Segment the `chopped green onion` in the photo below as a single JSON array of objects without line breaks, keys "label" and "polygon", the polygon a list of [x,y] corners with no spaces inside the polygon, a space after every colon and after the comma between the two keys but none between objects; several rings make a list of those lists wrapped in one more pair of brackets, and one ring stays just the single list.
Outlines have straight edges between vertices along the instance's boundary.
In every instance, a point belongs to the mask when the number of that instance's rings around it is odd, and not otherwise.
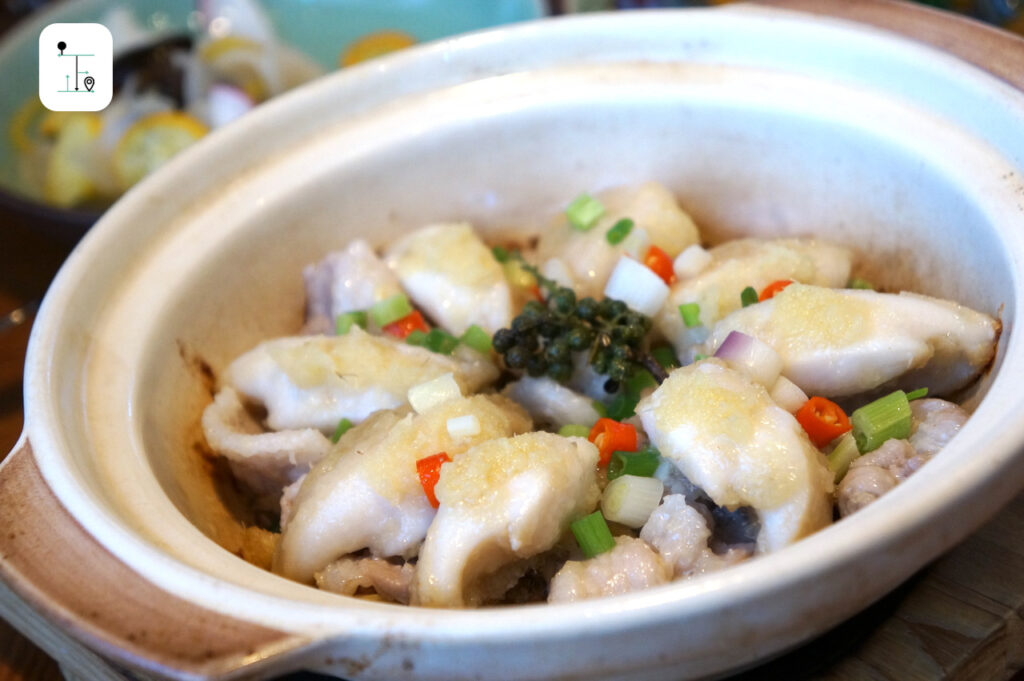
[{"label": "chopped green onion", "polygon": [[603,491],[601,501],[601,509],[606,519],[634,528],[639,528],[643,526],[660,503],[664,492],[664,484],[659,478],[624,475],[609,482]]},{"label": "chopped green onion", "polygon": [[828,454],[827,459],[829,468],[834,474],[834,479],[835,483],[839,483],[846,474],[850,465],[860,454],[856,440],[852,433],[848,432],[841,436],[832,451]]},{"label": "chopped green onion", "polygon": [[691,328],[701,325],[700,316],[700,307],[698,303],[694,302],[682,303],[678,308],[682,318],[686,327]]},{"label": "chopped green onion", "polygon": [[405,341],[407,344],[422,347],[426,345],[427,337],[427,333],[418,329],[415,329],[406,336]]},{"label": "chopped green onion", "polygon": [[346,335],[353,325],[366,329],[368,317],[366,311],[351,311],[340,314],[336,319],[335,327],[337,335]]},{"label": "chopped green onion", "polygon": [[469,326],[459,339],[462,343],[483,354],[489,354],[492,349],[492,341],[490,335],[479,326],[475,324]]},{"label": "chopped green onion", "polygon": [[616,421],[621,421],[629,418],[635,415],[635,409],[640,400],[639,396],[623,391],[616,395],[607,406],[606,412],[606,416]]},{"label": "chopped green onion", "polygon": [[585,193],[580,195],[570,203],[566,210],[566,215],[573,228],[582,231],[586,231],[592,228],[600,217],[604,214],[605,210],[604,206],[597,200]]},{"label": "chopped green onion", "polygon": [[653,348],[650,352],[651,356],[666,370],[679,367],[680,364],[672,347],[666,345]]},{"label": "chopped green onion", "polygon": [[853,289],[857,289],[874,290],[874,287],[872,283],[862,278],[855,278],[850,280],[848,287]]},{"label": "chopped green onion", "polygon": [[703,353],[696,353],[694,356],[694,362],[700,361],[708,358],[708,355]]},{"label": "chopped green onion", "polygon": [[926,397],[928,394],[928,388],[924,387],[912,391],[909,393],[907,393],[907,400],[910,401]]},{"label": "chopped green onion", "polygon": [[606,233],[606,238],[609,244],[616,245],[622,242],[628,235],[634,227],[634,220],[627,218],[622,218],[613,225]]},{"label": "chopped green onion", "polygon": [[742,306],[743,308],[758,302],[759,297],[757,292],[753,287],[749,286],[742,290],[740,298]]},{"label": "chopped green onion", "polygon": [[332,443],[337,443],[345,432],[352,428],[354,424],[347,418],[342,418],[339,422],[335,430],[330,439]]},{"label": "chopped green onion", "polygon": [[494,246],[492,249],[492,253],[496,261],[503,264],[509,261],[511,254],[508,249],[501,246]]},{"label": "chopped green onion", "polygon": [[432,351],[441,354],[450,355],[458,345],[459,341],[453,335],[442,329],[435,327],[426,334],[424,345]]},{"label": "chopped green onion", "polygon": [[412,313],[413,309],[407,297],[403,294],[399,293],[377,302],[369,308],[369,315],[375,324],[381,327],[394,322]]},{"label": "chopped green onion", "polygon": [[614,548],[615,541],[600,510],[582,517],[572,522],[570,527],[581,549],[586,557],[590,558]]},{"label": "chopped green onion", "polygon": [[645,389],[651,387],[657,387],[659,384],[653,375],[646,369],[641,368],[634,371],[626,381],[624,387],[626,391],[637,396]]},{"label": "chopped green onion", "polygon": [[607,467],[607,479],[611,480],[624,475],[630,475],[642,477],[648,477],[653,476],[661,461],[660,455],[656,449],[649,447],[637,452],[614,451]]},{"label": "chopped green onion", "polygon": [[872,452],[889,439],[905,439],[910,435],[911,425],[911,413],[907,395],[900,389],[855,410],[851,415],[852,430],[860,453]]},{"label": "chopped green onion", "polygon": [[565,437],[580,437],[587,438],[589,435],[591,427],[580,424],[568,424],[563,426],[559,429],[558,434]]}]

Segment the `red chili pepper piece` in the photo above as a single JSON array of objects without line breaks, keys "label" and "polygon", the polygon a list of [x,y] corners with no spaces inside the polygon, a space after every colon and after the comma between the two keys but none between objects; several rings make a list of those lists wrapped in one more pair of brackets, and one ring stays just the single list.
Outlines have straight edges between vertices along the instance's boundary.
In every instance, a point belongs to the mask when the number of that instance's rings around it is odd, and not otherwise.
[{"label": "red chili pepper piece", "polygon": [[416,330],[426,333],[429,331],[429,327],[419,311],[414,311],[404,317],[384,326],[382,330],[385,333],[396,337],[400,339],[405,339],[411,333]]},{"label": "red chili pepper piece", "polygon": [[793,280],[777,280],[767,285],[760,293],[757,301],[762,302],[771,298],[776,294],[791,284],[794,283]]},{"label": "red chili pepper piece", "polygon": [[839,405],[823,397],[815,396],[807,400],[795,414],[797,420],[807,433],[813,444],[820,449],[839,436],[851,430],[851,423],[848,417]]},{"label": "red chili pepper piece", "polygon": [[676,279],[673,266],[673,261],[663,250],[656,246],[652,245],[648,250],[643,263],[656,274],[668,285],[672,285]]},{"label": "red chili pepper piece", "polygon": [[619,422],[602,416],[595,424],[591,430],[588,439],[597,446],[600,453],[599,466],[606,466],[610,460],[612,455],[616,451],[636,451],[638,446],[638,438],[636,429],[633,425]]},{"label": "red chili pepper piece", "polygon": [[434,489],[440,477],[441,471],[441,467],[444,463],[452,461],[450,457],[446,452],[442,452],[417,460],[416,466],[419,479],[429,502],[433,508],[438,508],[439,502],[436,497]]}]

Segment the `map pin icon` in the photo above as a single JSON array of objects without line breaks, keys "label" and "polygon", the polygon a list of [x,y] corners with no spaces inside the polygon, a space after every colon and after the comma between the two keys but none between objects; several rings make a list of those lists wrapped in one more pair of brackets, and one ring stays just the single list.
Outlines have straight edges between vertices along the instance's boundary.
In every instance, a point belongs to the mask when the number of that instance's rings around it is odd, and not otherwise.
[{"label": "map pin icon", "polygon": [[86,76],[83,81],[86,88],[91,92],[95,83],[95,79],[91,76]]}]

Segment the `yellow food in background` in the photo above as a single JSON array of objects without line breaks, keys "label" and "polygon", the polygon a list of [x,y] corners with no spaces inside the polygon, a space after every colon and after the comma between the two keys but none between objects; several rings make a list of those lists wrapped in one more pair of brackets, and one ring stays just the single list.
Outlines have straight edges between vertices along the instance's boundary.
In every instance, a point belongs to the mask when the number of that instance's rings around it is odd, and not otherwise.
[{"label": "yellow food in background", "polygon": [[179,152],[205,135],[208,131],[207,126],[196,118],[186,113],[175,111],[165,111],[145,116],[134,123],[119,141],[113,157],[114,172],[122,188],[126,190]]},{"label": "yellow food in background", "polygon": [[378,56],[414,45],[417,41],[409,34],[396,30],[385,30],[368,34],[350,44],[341,54],[339,60],[339,65],[343,67],[352,65]]},{"label": "yellow food in background", "polygon": [[48,160],[43,191],[45,199],[49,202],[62,207],[69,207],[83,202],[95,196],[97,190],[93,177],[93,170],[96,142],[102,130],[102,122],[99,116],[93,113],[64,113],[60,116],[44,123],[57,139]]},{"label": "yellow food in background", "polygon": [[227,35],[204,44],[199,51],[199,58],[209,66],[219,79],[234,84],[242,90],[255,102],[263,101],[271,96],[271,89],[260,69],[259,61],[267,59],[265,46],[253,40],[237,35]]}]

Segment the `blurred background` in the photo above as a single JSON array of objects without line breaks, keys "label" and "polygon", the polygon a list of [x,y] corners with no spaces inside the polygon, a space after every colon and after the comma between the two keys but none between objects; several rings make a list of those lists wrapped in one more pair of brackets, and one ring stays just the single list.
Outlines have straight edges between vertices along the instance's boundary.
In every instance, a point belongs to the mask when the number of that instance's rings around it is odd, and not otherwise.
[{"label": "blurred background", "polygon": [[[22,427],[22,377],[24,357],[36,304],[73,246],[108,207],[147,174],[214,129],[228,124],[266,101],[319,76],[417,44],[472,30],[565,13],[724,4],[733,0],[479,0],[281,0],[0,0],[0,245],[0,459],[14,447]],[[41,29],[52,22],[102,22],[114,34],[114,100],[103,112],[48,112],[38,100],[38,40]],[[61,678],[57,664],[0,619],[0,681],[35,681]],[[1024,0],[930,0],[921,3],[1024,34]]]}]

